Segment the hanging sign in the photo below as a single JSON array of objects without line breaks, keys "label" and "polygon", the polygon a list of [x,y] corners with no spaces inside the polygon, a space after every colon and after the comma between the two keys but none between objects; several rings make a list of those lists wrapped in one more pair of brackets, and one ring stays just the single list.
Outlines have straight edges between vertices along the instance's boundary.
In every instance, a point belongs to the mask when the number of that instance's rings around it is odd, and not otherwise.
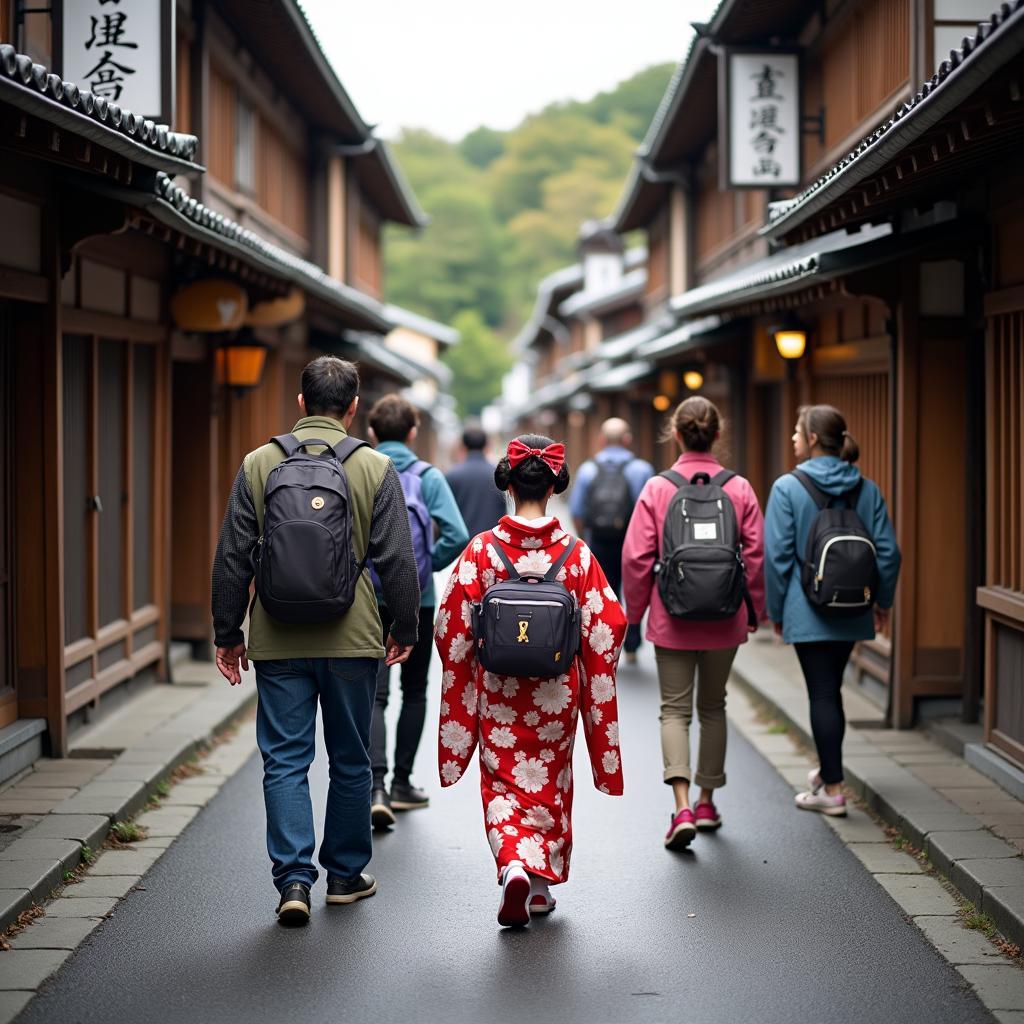
[{"label": "hanging sign", "polygon": [[759,187],[764,189],[800,185],[801,173],[800,67],[797,53],[772,51],[756,52],[726,49],[721,62],[719,108],[727,122],[720,136],[726,143],[725,156],[721,163],[723,188]]},{"label": "hanging sign", "polygon": [[63,0],[58,26],[61,60],[60,74],[66,80],[142,117],[173,125],[175,42],[174,20],[175,0]]}]

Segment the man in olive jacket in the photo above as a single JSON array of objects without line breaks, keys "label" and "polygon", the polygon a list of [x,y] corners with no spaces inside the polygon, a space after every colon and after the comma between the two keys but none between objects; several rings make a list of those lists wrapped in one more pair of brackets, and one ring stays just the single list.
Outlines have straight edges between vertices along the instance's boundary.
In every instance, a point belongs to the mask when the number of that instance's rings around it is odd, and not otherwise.
[{"label": "man in olive jacket", "polygon": [[[347,904],[376,892],[375,878],[363,872],[372,854],[370,811],[371,773],[369,742],[379,660],[391,665],[406,661],[417,638],[420,593],[406,505],[399,478],[391,460],[368,447],[358,448],[344,463],[352,504],[352,535],[355,559],[372,558],[394,621],[384,645],[375,591],[366,572],[360,576],[352,606],[340,617],[329,622],[289,624],[271,618],[256,599],[250,615],[248,645],[242,632],[253,574],[250,554],[262,533],[265,484],[270,471],[285,458],[283,451],[271,442],[246,455],[232,487],[214,562],[212,604],[218,668],[233,686],[241,682],[240,669],[254,661],[258,694],[257,740],[263,758],[268,850],[280,899],[277,912],[281,923],[306,923],[310,913],[310,890],[319,875],[312,861],[315,839],[307,772],[314,756],[317,704],[321,706],[330,773],[324,836],[318,859],[328,878],[327,903]],[[300,439],[320,439],[335,445],[345,437],[358,407],[359,376],[355,365],[332,356],[322,356],[304,367],[298,403],[302,416],[291,431]]]}]

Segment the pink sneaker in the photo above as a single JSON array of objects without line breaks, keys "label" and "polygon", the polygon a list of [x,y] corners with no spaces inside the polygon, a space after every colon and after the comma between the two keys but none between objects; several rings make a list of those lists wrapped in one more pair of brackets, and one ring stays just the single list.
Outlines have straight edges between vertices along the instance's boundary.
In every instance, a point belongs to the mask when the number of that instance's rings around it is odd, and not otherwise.
[{"label": "pink sneaker", "polygon": [[842,793],[835,796],[829,796],[825,790],[821,789],[817,792],[803,792],[796,795],[795,801],[798,808],[817,812],[832,816],[845,816],[847,812],[845,797]]},{"label": "pink sneaker", "polygon": [[722,819],[713,802],[709,801],[700,803],[695,807],[695,824],[698,831],[712,831],[721,827],[722,823]]},{"label": "pink sneaker", "polygon": [[669,829],[664,840],[665,847],[670,850],[677,851],[687,848],[697,834],[697,827],[694,814],[689,808],[685,808],[672,817]]}]

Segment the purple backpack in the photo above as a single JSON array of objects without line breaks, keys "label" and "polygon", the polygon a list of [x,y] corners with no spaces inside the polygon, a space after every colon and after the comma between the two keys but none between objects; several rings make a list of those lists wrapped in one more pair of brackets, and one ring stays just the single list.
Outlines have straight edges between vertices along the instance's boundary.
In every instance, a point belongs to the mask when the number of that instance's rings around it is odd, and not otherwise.
[{"label": "purple backpack", "polygon": [[[433,574],[432,555],[434,532],[434,524],[423,496],[422,483],[422,476],[432,465],[427,462],[418,460],[398,473],[407,507],[420,588],[422,594],[430,582]],[[371,563],[369,567],[374,588],[378,593],[382,592],[381,583]]]}]

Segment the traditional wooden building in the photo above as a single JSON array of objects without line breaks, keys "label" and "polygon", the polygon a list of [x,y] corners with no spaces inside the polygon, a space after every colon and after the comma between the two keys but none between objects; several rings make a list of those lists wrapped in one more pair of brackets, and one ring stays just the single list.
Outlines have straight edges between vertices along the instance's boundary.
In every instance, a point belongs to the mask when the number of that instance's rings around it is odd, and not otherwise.
[{"label": "traditional wooden building", "polygon": [[597,445],[600,422],[611,415],[621,415],[621,370],[604,380],[613,365],[608,353],[629,345],[644,317],[647,280],[645,249],[625,251],[621,238],[604,223],[584,224],[579,242],[580,262],[554,271],[541,282],[533,313],[512,344],[519,357],[518,365],[506,381],[502,408],[508,429],[532,429],[566,439],[570,461],[583,459]]},{"label": "traditional wooden building", "polygon": [[[827,401],[843,409],[862,450],[862,469],[879,483],[889,502],[905,559],[891,635],[858,647],[851,675],[899,727],[913,724],[926,701],[956,700],[967,720],[977,719],[983,701],[988,743],[1024,766],[1024,629],[1021,544],[1021,302],[1021,184],[1019,172],[1024,14],[1018,1],[989,14],[990,2],[880,0],[846,3],[723,0],[680,64],[648,132],[612,221],[619,233],[643,230],[648,236],[648,280],[666,282],[652,297],[645,324],[672,323],[617,356],[620,365],[650,362],[651,371],[622,390],[651,417],[686,392],[685,375],[721,404],[729,420],[725,447],[765,501],[773,479],[793,466],[789,440],[798,404]],[[736,148],[722,94],[731,52],[799,55],[799,181],[794,187],[734,185],[730,152]]]},{"label": "traditional wooden building", "polygon": [[[0,780],[46,749],[60,755],[74,726],[141,681],[168,677],[171,639],[209,651],[209,569],[228,489],[242,454],[295,421],[299,369],[319,351],[344,353],[361,363],[366,398],[444,378],[435,347],[414,360],[386,340],[404,313],[383,303],[380,234],[386,220],[415,227],[424,219],[385,144],[374,136],[337,80],[295,0],[171,3],[169,60],[176,73],[174,129],[128,110],[103,83],[84,89],[49,70],[51,40],[59,37],[51,13],[0,0],[0,219],[5,225],[0,269]],[[443,325],[433,325],[436,343],[454,341]]]}]

